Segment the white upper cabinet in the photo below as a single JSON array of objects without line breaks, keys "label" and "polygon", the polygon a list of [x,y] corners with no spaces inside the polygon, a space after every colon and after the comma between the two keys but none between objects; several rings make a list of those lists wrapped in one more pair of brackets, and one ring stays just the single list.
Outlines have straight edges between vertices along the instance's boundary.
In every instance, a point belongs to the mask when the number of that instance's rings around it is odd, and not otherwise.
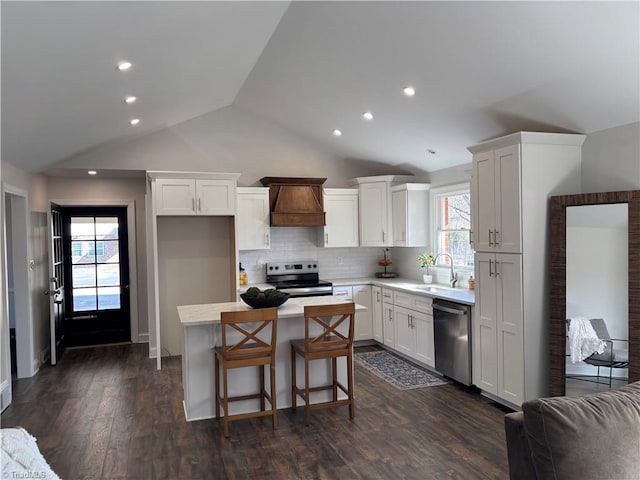
[{"label": "white upper cabinet", "polygon": [[520,183],[521,176],[520,157],[520,145],[517,144],[493,150],[478,153],[473,156],[473,183],[474,201],[472,206],[473,210],[473,238],[476,251],[487,251],[507,253],[518,253],[522,252],[521,231],[521,206]]},{"label": "white upper cabinet", "polygon": [[360,185],[360,246],[392,246],[392,241],[390,222],[390,207],[389,203],[390,185],[388,182],[381,182],[365,183]]},{"label": "white upper cabinet", "polygon": [[237,190],[237,206],[238,208],[237,219],[238,250],[250,250],[269,249],[270,247],[269,187],[239,187]]},{"label": "white upper cabinet", "polygon": [[198,177],[188,172],[147,172],[153,183],[153,194],[155,215],[187,216],[200,215],[236,215],[236,184],[239,174],[202,174]]},{"label": "white upper cabinet", "polygon": [[391,188],[392,203],[393,245],[411,247],[428,245],[428,226],[429,184],[424,184],[416,183],[414,184],[403,184],[395,186]]},{"label": "white upper cabinet", "polygon": [[326,224],[322,232],[323,237],[320,243],[325,247],[356,247],[359,245],[358,206],[358,189],[324,189],[324,209],[326,213]]}]

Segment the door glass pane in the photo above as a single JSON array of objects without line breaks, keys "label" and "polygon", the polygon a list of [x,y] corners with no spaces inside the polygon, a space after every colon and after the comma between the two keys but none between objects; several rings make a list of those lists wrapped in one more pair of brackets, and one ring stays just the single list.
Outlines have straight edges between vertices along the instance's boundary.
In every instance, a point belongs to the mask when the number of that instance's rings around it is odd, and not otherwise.
[{"label": "door glass pane", "polygon": [[115,309],[120,308],[120,287],[102,287],[98,289],[98,310]]},{"label": "door glass pane", "polygon": [[111,239],[118,239],[118,217],[101,217],[95,219],[96,225],[96,238],[100,240]]},{"label": "door glass pane", "polygon": [[73,300],[74,312],[83,311],[87,311],[96,310],[97,306],[96,295],[96,288],[81,288],[77,289],[73,289]]},{"label": "door glass pane", "polygon": [[71,250],[71,258],[72,264],[88,264],[95,263],[96,260],[95,255],[95,245],[93,241],[72,241]]},{"label": "door glass pane", "polygon": [[93,240],[95,237],[94,217],[71,217],[71,240]]},{"label": "door glass pane", "polygon": [[117,264],[119,261],[119,245],[118,240],[107,240],[103,241],[97,241],[96,243],[97,263],[112,263]]},{"label": "door glass pane", "polygon": [[72,265],[72,284],[73,288],[82,287],[94,287],[96,284],[96,266],[92,264],[93,265]]},{"label": "door glass pane", "polygon": [[97,266],[97,281],[98,286],[117,286],[120,284],[119,273],[119,264],[102,264]]}]

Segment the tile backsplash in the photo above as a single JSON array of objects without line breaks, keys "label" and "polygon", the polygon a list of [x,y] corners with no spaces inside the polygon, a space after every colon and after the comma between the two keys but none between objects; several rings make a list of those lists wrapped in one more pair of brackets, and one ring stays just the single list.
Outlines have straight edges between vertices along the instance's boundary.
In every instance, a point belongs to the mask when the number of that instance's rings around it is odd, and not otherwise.
[{"label": "tile backsplash", "polygon": [[265,263],[277,261],[291,261],[312,259],[318,261],[321,279],[332,279],[374,276],[382,268],[377,265],[377,260],[382,257],[383,247],[321,248],[321,227],[271,227],[271,250],[252,250],[239,252],[240,261],[248,276],[248,283],[261,283],[266,280]]}]

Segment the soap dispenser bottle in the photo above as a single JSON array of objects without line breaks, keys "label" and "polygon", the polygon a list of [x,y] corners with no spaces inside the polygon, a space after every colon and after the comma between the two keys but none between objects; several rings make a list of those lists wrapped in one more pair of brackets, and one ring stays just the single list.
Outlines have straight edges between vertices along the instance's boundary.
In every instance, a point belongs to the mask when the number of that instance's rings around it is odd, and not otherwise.
[{"label": "soap dispenser bottle", "polygon": [[243,268],[241,263],[239,263],[239,284],[242,285],[246,285],[247,283],[247,275],[244,268]]}]

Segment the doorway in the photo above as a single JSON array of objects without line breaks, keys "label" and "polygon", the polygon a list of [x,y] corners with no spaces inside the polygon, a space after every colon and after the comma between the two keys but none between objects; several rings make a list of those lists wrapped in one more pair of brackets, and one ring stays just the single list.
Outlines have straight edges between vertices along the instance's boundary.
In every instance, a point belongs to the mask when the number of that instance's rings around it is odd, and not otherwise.
[{"label": "doorway", "polygon": [[30,377],[34,374],[33,356],[32,321],[30,311],[29,288],[29,272],[32,267],[29,263],[27,247],[28,243],[27,234],[27,202],[26,193],[5,185],[4,203],[5,211],[5,233],[7,296],[7,303],[6,310],[9,324],[10,344],[11,374],[20,378]]},{"label": "doorway", "polygon": [[65,342],[67,347],[126,342],[131,342],[127,207],[61,207],[63,235],[65,316],[64,321]]}]

